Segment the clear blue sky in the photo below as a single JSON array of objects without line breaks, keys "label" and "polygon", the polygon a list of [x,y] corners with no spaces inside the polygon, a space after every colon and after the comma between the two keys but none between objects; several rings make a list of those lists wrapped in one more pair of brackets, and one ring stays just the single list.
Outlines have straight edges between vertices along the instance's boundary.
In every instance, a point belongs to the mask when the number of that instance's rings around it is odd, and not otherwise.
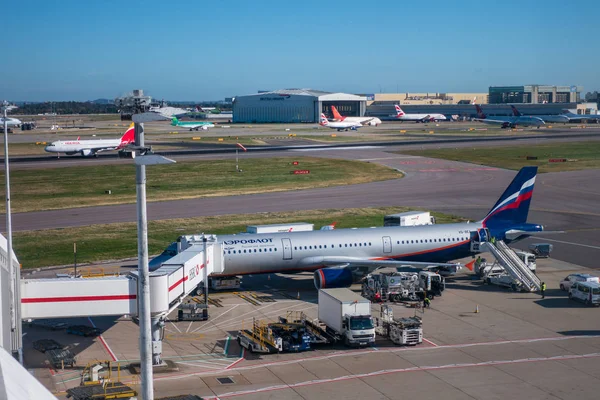
[{"label": "clear blue sky", "polygon": [[490,85],[552,84],[583,85],[586,92],[600,89],[600,26],[598,22],[600,4],[599,0],[441,1],[267,0],[245,1],[118,1],[82,0],[40,1],[12,1],[2,10],[3,50],[7,55],[0,58],[0,99],[37,101],[112,98],[139,87],[154,97],[176,100],[220,100],[225,97],[253,93],[259,90],[299,87],[356,93],[397,92],[485,92]]}]

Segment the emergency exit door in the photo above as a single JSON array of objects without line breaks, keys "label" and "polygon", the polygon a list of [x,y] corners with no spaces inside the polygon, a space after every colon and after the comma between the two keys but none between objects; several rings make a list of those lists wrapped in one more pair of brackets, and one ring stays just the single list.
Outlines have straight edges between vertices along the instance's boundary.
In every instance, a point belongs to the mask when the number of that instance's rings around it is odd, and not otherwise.
[{"label": "emergency exit door", "polygon": [[286,260],[290,260],[292,259],[292,255],[291,240],[288,238],[284,238],[282,239],[283,253],[283,259]]},{"label": "emergency exit door", "polygon": [[391,238],[388,236],[384,236],[383,238],[382,236],[383,244],[383,253],[391,253],[392,249],[392,247]]}]

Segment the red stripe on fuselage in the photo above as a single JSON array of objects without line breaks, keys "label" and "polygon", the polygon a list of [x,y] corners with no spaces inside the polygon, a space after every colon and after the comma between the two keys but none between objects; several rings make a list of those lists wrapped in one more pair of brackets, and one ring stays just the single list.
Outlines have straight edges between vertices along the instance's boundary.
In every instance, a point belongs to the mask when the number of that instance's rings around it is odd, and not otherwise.
[{"label": "red stripe on fuselage", "polygon": [[418,255],[444,250],[462,245],[470,242],[470,240],[466,240],[460,242],[449,245],[443,247],[425,250],[416,252],[403,254],[387,257],[383,257],[371,258],[371,260],[390,260],[402,257],[407,257],[411,256]]},{"label": "red stripe on fuselage", "polygon": [[131,300],[136,299],[136,295],[107,295],[103,296],[83,296],[61,297],[55,297],[33,298],[25,298],[20,301],[23,303],[41,303],[64,302],[94,301],[106,301],[127,300]]}]

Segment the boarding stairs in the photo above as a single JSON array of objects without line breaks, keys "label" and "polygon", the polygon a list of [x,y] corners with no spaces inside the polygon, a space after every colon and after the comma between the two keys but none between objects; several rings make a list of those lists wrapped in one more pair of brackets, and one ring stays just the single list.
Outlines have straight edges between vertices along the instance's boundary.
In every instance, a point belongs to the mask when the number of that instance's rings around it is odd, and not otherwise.
[{"label": "boarding stairs", "polygon": [[517,282],[521,284],[524,289],[531,292],[541,290],[541,281],[531,270],[503,240],[493,242],[487,242],[481,243],[482,249],[487,249],[495,257],[498,262],[511,277]]}]

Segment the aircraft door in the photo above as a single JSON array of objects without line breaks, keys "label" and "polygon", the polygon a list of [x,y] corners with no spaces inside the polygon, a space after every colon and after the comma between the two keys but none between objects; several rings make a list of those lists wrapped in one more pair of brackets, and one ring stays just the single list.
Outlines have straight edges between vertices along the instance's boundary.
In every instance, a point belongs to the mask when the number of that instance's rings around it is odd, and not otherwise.
[{"label": "aircraft door", "polygon": [[283,253],[283,260],[291,260],[292,258],[292,253],[291,240],[288,238],[284,238],[282,239]]},{"label": "aircraft door", "polygon": [[383,238],[382,236],[383,244],[383,253],[391,253],[392,249],[392,247],[391,238],[388,236],[384,236]]}]

